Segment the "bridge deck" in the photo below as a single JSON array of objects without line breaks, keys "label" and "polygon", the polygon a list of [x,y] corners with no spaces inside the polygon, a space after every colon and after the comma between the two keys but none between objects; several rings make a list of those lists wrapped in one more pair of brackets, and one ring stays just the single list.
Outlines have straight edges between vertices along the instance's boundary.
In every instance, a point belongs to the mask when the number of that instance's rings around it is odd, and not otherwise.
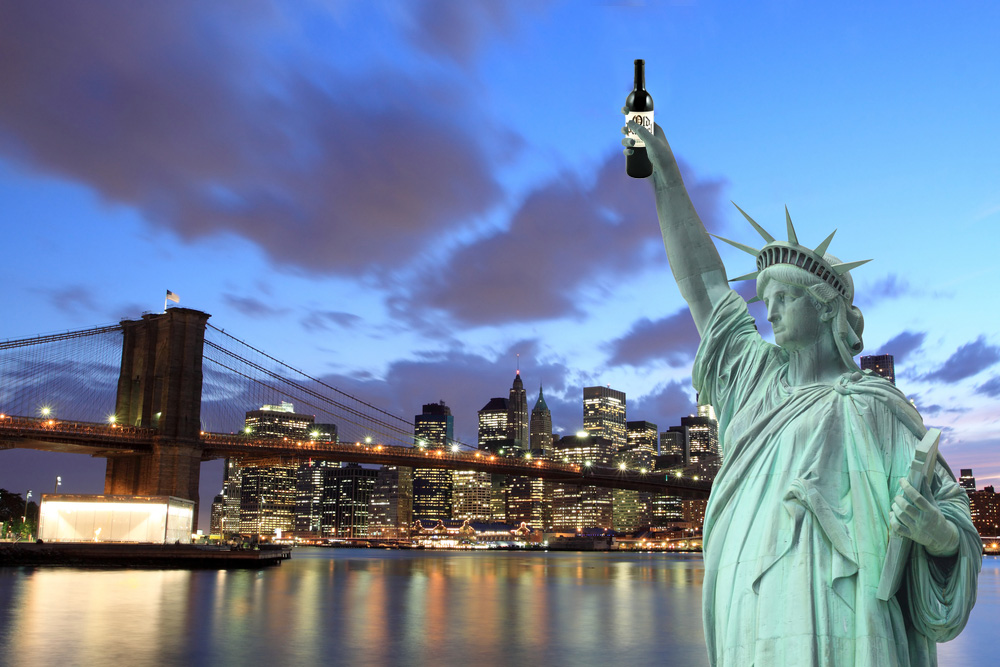
[{"label": "bridge deck", "polygon": [[[529,476],[563,483],[665,493],[692,498],[707,498],[710,488],[710,483],[686,478],[669,477],[662,472],[657,473],[555,462],[546,460],[496,456],[485,451],[459,452],[380,444],[344,443],[255,438],[244,435],[201,433],[202,460],[225,458],[298,461],[313,459],[411,467],[473,470],[495,474]],[[158,436],[155,429],[83,422],[75,422],[0,415],[0,448],[11,447],[83,452],[106,457],[153,451]]]}]

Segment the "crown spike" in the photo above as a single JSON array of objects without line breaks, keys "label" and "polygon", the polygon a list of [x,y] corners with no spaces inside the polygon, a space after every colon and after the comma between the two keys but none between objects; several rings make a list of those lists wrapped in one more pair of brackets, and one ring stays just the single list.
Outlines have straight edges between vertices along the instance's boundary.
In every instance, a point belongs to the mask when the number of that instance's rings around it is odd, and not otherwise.
[{"label": "crown spike", "polygon": [[837,264],[830,265],[836,274],[841,276],[851,270],[869,262],[873,260],[868,259],[864,260]]},{"label": "crown spike", "polygon": [[789,243],[798,245],[798,240],[788,209],[786,204],[785,208],[787,228],[787,234]]},{"label": "crown spike", "polygon": [[734,241],[727,239],[717,235],[711,234],[713,236],[718,239],[739,249],[755,257],[757,256],[760,251],[744,244]]},{"label": "crown spike", "polygon": [[822,258],[825,254],[837,230],[835,229],[814,251],[818,256]]},{"label": "crown spike", "polygon": [[774,242],[775,239],[735,203],[731,201],[731,202],[754,228],[764,239],[768,243]]},{"label": "crown spike", "polygon": [[755,271],[750,273],[737,277],[729,279],[728,283],[729,282],[735,282],[756,279],[760,272],[761,271]]},{"label": "crown spike", "polygon": [[745,302],[749,305],[756,302],[760,302],[762,301],[760,297],[756,296],[755,296]]}]

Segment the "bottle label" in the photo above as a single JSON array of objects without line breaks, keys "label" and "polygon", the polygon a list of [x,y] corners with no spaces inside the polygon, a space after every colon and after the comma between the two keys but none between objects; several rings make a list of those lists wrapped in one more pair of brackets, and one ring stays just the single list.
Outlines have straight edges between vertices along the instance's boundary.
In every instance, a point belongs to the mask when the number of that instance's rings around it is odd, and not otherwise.
[{"label": "bottle label", "polygon": [[[654,111],[641,112],[637,111],[629,111],[628,120],[641,126],[651,133],[654,132]],[[630,131],[628,136],[635,140],[634,147],[638,148],[645,147],[645,143],[634,133]]]}]

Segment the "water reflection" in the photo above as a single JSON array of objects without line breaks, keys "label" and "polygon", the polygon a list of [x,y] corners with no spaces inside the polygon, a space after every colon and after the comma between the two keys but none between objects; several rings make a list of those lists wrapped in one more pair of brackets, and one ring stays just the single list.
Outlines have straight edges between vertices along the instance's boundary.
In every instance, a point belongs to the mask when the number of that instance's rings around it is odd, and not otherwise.
[{"label": "water reflection", "polygon": [[[0,569],[0,663],[14,665],[119,663],[123,665],[184,664],[484,665],[525,664],[577,665],[658,663],[706,665],[700,617],[702,566],[700,558],[661,554],[400,552],[396,551],[299,549],[291,560],[276,568],[258,572],[116,571],[60,569]],[[1000,569],[995,557],[984,565],[979,602],[965,634],[941,648],[941,664],[969,664],[989,646],[1000,601]]]}]

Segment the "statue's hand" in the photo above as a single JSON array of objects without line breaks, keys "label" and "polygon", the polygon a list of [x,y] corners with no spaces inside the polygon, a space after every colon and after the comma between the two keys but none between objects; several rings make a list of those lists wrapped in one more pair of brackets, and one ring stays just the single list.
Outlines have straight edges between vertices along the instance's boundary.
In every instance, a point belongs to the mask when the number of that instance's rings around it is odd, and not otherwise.
[{"label": "statue's hand", "polygon": [[890,516],[890,527],[897,534],[922,544],[932,556],[942,557],[956,555],[959,545],[959,534],[957,529],[944,515],[933,500],[927,498],[910,484],[904,478],[901,482],[902,493],[893,500]]},{"label": "statue's hand", "polygon": [[[648,156],[654,168],[654,173],[665,173],[670,168],[676,169],[675,160],[665,134],[660,126],[654,123],[654,132],[650,133],[647,129],[629,120],[621,131],[625,136],[622,141],[624,155],[632,155],[635,138],[628,136],[630,131],[636,135],[645,143]],[[627,117],[629,112],[624,106],[621,111]]]}]

